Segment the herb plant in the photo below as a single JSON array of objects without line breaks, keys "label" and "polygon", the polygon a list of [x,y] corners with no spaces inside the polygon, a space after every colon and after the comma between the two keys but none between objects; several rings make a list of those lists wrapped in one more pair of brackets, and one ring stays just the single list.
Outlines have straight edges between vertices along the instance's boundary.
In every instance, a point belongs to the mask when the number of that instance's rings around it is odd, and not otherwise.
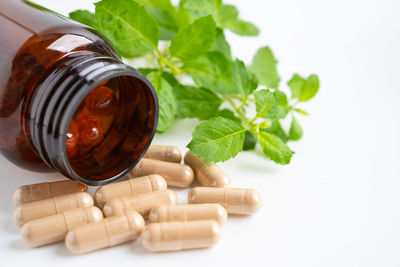
[{"label": "herb plant", "polygon": [[[103,0],[95,4],[95,14],[85,10],[77,10],[69,14],[71,18],[94,28],[110,40],[123,58],[145,57],[151,60],[152,67],[139,69],[153,85],[158,95],[160,111],[157,131],[161,133],[166,132],[176,119],[197,118],[201,121],[192,134],[192,140],[187,146],[193,153],[208,162],[225,161],[235,156],[243,150],[253,150],[259,142],[266,157],[279,164],[288,164],[293,154],[286,142],[299,140],[304,133],[295,116],[297,114],[308,115],[298,105],[311,99],[319,90],[319,79],[314,73],[305,78],[295,73],[287,83],[291,91],[290,98],[279,89],[280,79],[276,66],[277,62],[270,48],[266,46],[261,48],[255,53],[250,66],[246,66],[242,60],[232,57],[230,46],[225,38],[224,31],[228,30],[242,36],[255,36],[259,34],[258,28],[252,24],[239,18],[237,9],[231,5],[223,4],[221,0],[181,0],[177,6],[172,5],[170,0]],[[289,131],[284,131],[280,121],[291,115],[291,123]],[[182,84],[182,77],[188,77],[192,80],[191,84]],[[161,50],[160,40],[165,41]]]}]

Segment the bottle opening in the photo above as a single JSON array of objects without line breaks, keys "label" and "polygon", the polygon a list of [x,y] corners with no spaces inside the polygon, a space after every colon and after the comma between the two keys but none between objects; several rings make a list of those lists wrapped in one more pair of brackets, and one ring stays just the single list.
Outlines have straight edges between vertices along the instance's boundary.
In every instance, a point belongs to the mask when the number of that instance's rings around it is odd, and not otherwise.
[{"label": "bottle opening", "polygon": [[120,175],[134,166],[148,146],[154,134],[156,116],[156,101],[149,87],[141,80],[132,76],[119,76],[102,81],[88,93],[77,107],[69,123],[69,127],[65,135],[65,152],[72,170],[79,176],[89,181],[103,181]]}]

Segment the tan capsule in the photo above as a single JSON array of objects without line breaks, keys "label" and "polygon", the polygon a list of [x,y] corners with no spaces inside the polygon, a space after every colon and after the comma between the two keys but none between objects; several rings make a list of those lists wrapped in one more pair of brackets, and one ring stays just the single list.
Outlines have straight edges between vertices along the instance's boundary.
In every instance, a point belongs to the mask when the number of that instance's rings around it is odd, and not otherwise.
[{"label": "tan capsule", "polygon": [[216,164],[204,162],[202,159],[194,155],[189,151],[185,154],[184,160],[185,164],[191,166],[195,173],[197,178],[201,185],[208,187],[230,187],[231,183],[230,177],[220,168]]},{"label": "tan capsule", "polygon": [[155,174],[161,175],[167,182],[168,186],[172,186],[176,187],[185,188],[191,185],[195,176],[191,167],[187,165],[176,163],[162,161],[151,159],[142,159],[135,167],[132,171],[133,177]]},{"label": "tan capsule", "polygon": [[173,205],[177,204],[177,197],[174,191],[168,190],[163,190],[165,191],[147,193],[136,196],[132,196],[113,199],[107,202],[104,207],[103,211],[105,216],[108,217],[122,214],[128,210],[134,210],[141,214],[142,216],[147,217],[152,208],[156,207],[160,205]]},{"label": "tan capsule", "polygon": [[87,208],[77,209],[63,212],[63,213],[37,219],[24,224],[21,230],[22,239],[27,246],[36,247],[57,242],[63,240],[68,232],[78,226],[101,221],[103,217],[102,211],[96,207],[89,207]]},{"label": "tan capsule", "polygon": [[177,251],[187,249],[191,249],[211,247],[219,240],[221,233],[221,228],[219,224],[212,220],[206,220],[202,221],[173,222],[153,223],[146,226],[141,235],[141,242],[146,249],[153,252],[170,251]]},{"label": "tan capsule", "polygon": [[14,213],[14,221],[17,226],[21,226],[27,222],[40,218],[57,214],[69,210],[93,206],[93,199],[88,193],[84,192],[80,192],[78,193],[58,196],[51,198],[37,201],[29,203],[23,204],[17,207]]},{"label": "tan capsule", "polygon": [[230,214],[248,215],[252,214],[256,212],[260,209],[261,205],[261,197],[259,193],[255,190],[251,189],[237,188],[224,188],[202,187],[196,187],[191,190],[188,195],[188,203],[218,203],[225,207],[226,211]]},{"label": "tan capsule", "polygon": [[49,182],[41,183],[21,186],[14,192],[13,199],[14,205],[17,206],[23,204],[45,199],[61,195],[73,193],[78,192],[83,192],[87,191],[88,187],[75,181],[71,180],[63,180],[65,181]]},{"label": "tan capsule", "polygon": [[149,222],[151,223],[173,221],[185,221],[208,220],[213,220],[217,222],[222,225],[226,222],[227,218],[227,213],[225,209],[219,204],[214,203],[210,204],[194,204],[172,205],[164,205],[156,207],[152,209],[149,215]]},{"label": "tan capsule", "polygon": [[99,187],[95,193],[94,197],[96,205],[102,208],[106,202],[112,199],[127,196],[134,196],[140,194],[151,192],[162,191],[167,189],[167,184],[164,178],[158,175],[152,175],[130,179],[125,181],[107,185],[105,186]]},{"label": "tan capsule", "polygon": [[164,161],[179,163],[181,162],[182,156],[180,151],[178,147],[172,146],[151,145],[148,149],[144,156],[144,158],[148,158],[153,159]]},{"label": "tan capsule", "polygon": [[80,226],[71,231],[66,235],[65,242],[66,246],[71,253],[80,254],[100,249],[114,246],[134,240],[139,237],[145,225],[145,221],[141,215],[134,211],[127,211],[125,214],[117,216],[110,217],[98,222]]}]

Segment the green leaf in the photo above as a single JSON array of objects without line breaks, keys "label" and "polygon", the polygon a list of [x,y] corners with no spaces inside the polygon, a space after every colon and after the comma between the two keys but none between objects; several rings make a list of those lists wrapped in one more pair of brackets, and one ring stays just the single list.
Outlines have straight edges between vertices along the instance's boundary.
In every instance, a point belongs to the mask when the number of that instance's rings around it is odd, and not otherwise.
[{"label": "green leaf", "polygon": [[288,140],[288,138],[286,134],[282,128],[280,123],[277,119],[275,122],[274,120],[269,128],[263,128],[259,130],[261,131],[273,134],[273,135],[278,136],[285,144]]},{"label": "green leaf", "polygon": [[300,103],[301,102],[304,102],[310,100],[318,92],[319,86],[319,80],[317,75],[313,74],[312,74],[306,79],[297,74],[294,74],[291,79],[287,83],[291,90],[293,99],[298,99]]},{"label": "green leaf", "polygon": [[193,59],[197,57],[202,54],[206,53],[212,45],[214,41],[216,33],[216,26],[214,21],[211,16],[206,16],[208,17],[203,17],[196,20],[194,22],[183,29],[173,38],[171,43],[170,50],[171,56],[174,56],[180,58],[185,62]]},{"label": "green leaf", "polygon": [[255,101],[257,115],[260,117],[264,116],[264,115],[270,111],[275,102],[275,98],[273,94],[270,90],[263,89],[253,93]]},{"label": "green leaf", "polygon": [[221,117],[232,120],[236,122],[241,123],[241,119],[237,117],[236,116],[231,110],[227,109],[221,109],[223,110],[219,110],[215,115],[215,117]]},{"label": "green leaf", "polygon": [[154,7],[150,7],[146,9],[148,10],[148,12],[154,17],[156,18],[157,22],[160,27],[160,39],[163,40],[171,40],[175,35],[178,31],[179,27],[176,22],[175,15],[163,9]]},{"label": "green leaf", "polygon": [[232,77],[233,83],[237,89],[237,90],[242,96],[246,97],[252,93],[257,87],[257,81],[255,77],[251,74],[248,71],[243,61],[236,59],[233,64],[232,67]]},{"label": "green leaf", "polygon": [[256,26],[249,22],[244,21],[240,19],[239,20],[237,8],[231,5],[222,5],[218,13],[217,20],[219,22],[218,25],[223,28],[226,28],[235,33],[242,36],[255,36],[259,34],[259,30]]},{"label": "green leaf", "polygon": [[222,52],[225,56],[225,57],[229,59],[232,57],[231,54],[231,49],[229,43],[228,43],[222,30],[221,29],[217,29],[217,32],[216,37],[213,44],[211,48],[212,51],[218,51]]},{"label": "green leaf", "polygon": [[152,72],[147,75],[148,80],[152,83],[156,91],[158,97],[159,105],[159,118],[158,122],[157,131],[158,132],[162,133],[168,130],[174,122],[177,110],[177,105],[173,90],[169,83],[162,77],[156,72]]},{"label": "green leaf", "polygon": [[89,11],[87,10],[77,10],[70,13],[69,12],[69,17],[74,20],[81,23],[89,26],[93,28],[97,28],[97,24],[95,15]]},{"label": "green leaf", "polygon": [[120,54],[124,57],[133,57],[142,55],[152,50],[157,48],[159,37],[159,28],[157,22],[154,17],[150,15],[146,9],[133,0],[103,0],[95,4],[96,8],[95,16],[98,24],[100,32],[104,34],[114,45]]},{"label": "green leaf", "polygon": [[262,131],[258,132],[258,140],[262,148],[265,155],[272,160],[277,163],[282,165],[289,164],[293,153],[285,143],[278,137],[272,134],[265,132]]},{"label": "green leaf", "polygon": [[190,86],[179,85],[175,87],[175,92],[178,105],[178,109],[177,118],[198,118],[202,120],[208,119],[216,114],[222,101],[216,94],[209,90],[204,88],[198,88]]},{"label": "green leaf", "polygon": [[276,66],[277,62],[270,48],[268,47],[264,47],[259,49],[253,58],[252,63],[250,70],[255,74],[257,78],[259,83],[269,88],[278,88],[279,83],[280,79],[278,75]]},{"label": "green leaf", "polygon": [[223,52],[214,51],[210,51],[204,55],[197,58],[191,61],[186,62],[183,68],[193,79],[196,84],[200,87],[204,87],[216,92],[223,94],[231,94],[237,93],[237,90],[233,84],[232,79],[232,62],[224,56]]},{"label": "green leaf", "polygon": [[191,15],[197,18],[198,17],[206,16],[207,15],[211,15],[215,16],[216,12],[220,9],[222,2],[222,0],[183,0],[183,7],[187,10],[188,10]]},{"label": "green leaf", "polygon": [[299,99],[300,102],[304,102],[309,100],[314,97],[317,92],[318,92],[319,86],[319,80],[317,75],[313,74],[307,78],[307,79],[305,83],[304,88],[302,91],[302,93]]},{"label": "green leaf", "polygon": [[289,133],[288,138],[290,140],[291,140],[295,141],[300,140],[303,135],[303,131],[300,125],[297,121],[293,115],[292,119]]},{"label": "green leaf", "polygon": [[179,81],[176,79],[174,75],[168,72],[163,72],[162,75],[163,78],[174,88],[174,87],[179,85]]},{"label": "green leaf", "polygon": [[246,130],[245,134],[245,138],[243,146],[243,150],[245,151],[250,150],[254,150],[256,146],[257,140],[254,136],[250,131]]},{"label": "green leaf", "polygon": [[237,155],[243,148],[244,138],[246,129],[240,124],[234,121],[220,117],[216,117],[200,123],[195,129],[192,135],[192,140],[187,146],[193,154],[202,158],[207,162],[214,162],[225,161]]},{"label": "green leaf", "polygon": [[275,100],[274,104],[273,105],[269,111],[263,116],[266,118],[273,120],[281,119],[285,118],[289,111],[287,97],[285,93],[281,91],[277,90],[276,89],[273,93]]}]

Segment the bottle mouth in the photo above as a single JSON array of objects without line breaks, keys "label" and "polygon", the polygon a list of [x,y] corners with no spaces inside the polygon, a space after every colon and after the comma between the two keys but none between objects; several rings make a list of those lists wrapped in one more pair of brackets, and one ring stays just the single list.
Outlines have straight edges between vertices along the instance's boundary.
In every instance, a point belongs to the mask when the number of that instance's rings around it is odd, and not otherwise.
[{"label": "bottle mouth", "polygon": [[39,90],[51,87],[42,99],[42,108],[37,108],[35,113],[36,125],[33,138],[34,146],[48,165],[70,178],[88,185],[103,185],[120,179],[131,170],[144,155],[154,136],[158,119],[158,103],[156,93],[150,82],[137,71],[113,58],[105,57],[88,58],[87,55],[82,58],[76,55],[63,64],[74,66],[59,77],[49,77],[50,83],[44,82]]}]

